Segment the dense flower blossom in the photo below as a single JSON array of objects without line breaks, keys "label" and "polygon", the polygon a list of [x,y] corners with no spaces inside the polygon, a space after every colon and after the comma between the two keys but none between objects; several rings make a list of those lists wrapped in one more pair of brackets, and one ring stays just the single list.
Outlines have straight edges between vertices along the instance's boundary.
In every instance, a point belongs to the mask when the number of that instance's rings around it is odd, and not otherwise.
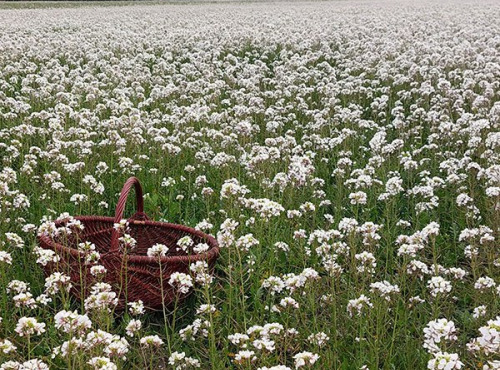
[{"label": "dense flower blossom", "polygon": [[[437,2],[355,2],[149,5],[0,10],[0,315],[0,369],[41,369],[65,366],[95,369],[233,367],[281,370],[293,368],[385,368],[393,366],[438,369],[499,368],[498,301],[500,294],[498,237],[500,202],[499,4],[492,0]],[[185,224],[215,236],[221,249],[216,267],[206,262],[211,242],[196,235],[161,235],[164,244],[144,244],[142,217],[128,203],[124,216],[109,229],[95,230],[71,214],[112,215],[121,182],[130,175],[142,178],[145,212],[153,220]],[[125,313],[117,309],[118,299],[130,292],[124,281],[109,283],[127,269],[130,284],[143,284],[145,294],[160,294],[149,286],[157,278],[153,263],[169,255],[182,255],[190,263],[163,281],[166,291],[179,293],[177,305],[164,308],[168,315],[162,326],[137,297],[127,296]],[[109,263],[108,237],[112,230],[119,234],[119,254],[149,256],[148,277],[139,281],[134,274],[138,267],[124,258],[121,265]],[[42,248],[35,238],[42,235],[78,249],[80,274],[68,269],[65,252]],[[195,293],[181,306],[181,293]],[[81,238],[85,230],[92,234],[88,241]],[[81,298],[69,293],[82,290]]]}]

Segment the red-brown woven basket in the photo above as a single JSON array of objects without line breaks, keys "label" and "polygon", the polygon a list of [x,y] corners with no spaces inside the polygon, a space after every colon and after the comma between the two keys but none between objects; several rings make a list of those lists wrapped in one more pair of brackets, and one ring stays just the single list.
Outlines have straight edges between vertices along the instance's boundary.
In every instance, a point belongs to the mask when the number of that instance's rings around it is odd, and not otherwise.
[{"label": "red-brown woven basket", "polygon": [[[115,217],[87,216],[73,217],[83,223],[84,229],[80,232],[71,234],[63,239],[43,234],[38,236],[39,245],[43,248],[54,250],[60,257],[60,262],[47,264],[44,269],[46,276],[58,270],[69,275],[73,286],[71,292],[79,299],[87,296],[92,285],[98,281],[90,273],[90,266],[84,264],[84,257],[77,247],[79,243],[87,241],[93,243],[101,256],[100,263],[108,270],[103,281],[111,285],[118,296],[117,310],[123,310],[128,302],[142,300],[146,308],[156,309],[182,299],[186,296],[181,294],[169,284],[170,275],[175,272],[190,274],[190,264],[200,261],[206,261],[211,271],[220,252],[216,239],[198,230],[181,225],[151,221],[143,211],[143,198],[141,186],[137,178],[131,177],[124,184],[115,212]],[[119,249],[119,233],[113,226],[122,220],[127,198],[133,185],[135,188],[137,211],[128,221],[128,232],[137,242],[134,249],[125,254]],[[194,242],[193,247],[199,243],[209,244],[209,249],[201,254],[186,253],[177,247],[177,240],[188,235]],[[147,256],[147,249],[156,244],[165,244],[169,249],[167,255],[161,258]],[[64,226],[67,220],[57,220],[56,227]],[[163,281],[163,298],[161,292],[161,281]]]}]

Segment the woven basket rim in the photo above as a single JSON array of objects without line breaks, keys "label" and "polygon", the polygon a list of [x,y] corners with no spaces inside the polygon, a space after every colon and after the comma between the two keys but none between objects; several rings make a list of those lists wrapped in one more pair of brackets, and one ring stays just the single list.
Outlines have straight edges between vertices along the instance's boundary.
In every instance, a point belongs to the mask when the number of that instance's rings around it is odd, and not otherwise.
[{"label": "woven basket rim", "polygon": [[[139,225],[146,225],[180,230],[199,237],[205,240],[210,247],[209,251],[199,254],[195,254],[183,256],[165,256],[160,258],[143,255],[126,254],[127,261],[134,263],[145,264],[154,264],[174,262],[190,264],[199,261],[208,261],[219,255],[220,248],[216,239],[212,236],[194,228],[178,224],[147,220],[136,221],[138,220],[129,219],[129,222]],[[47,235],[43,234],[37,236],[38,240],[56,249],[68,253],[74,256],[78,256],[82,253],[74,248],[63,245],[54,241]],[[103,216],[74,216],[73,218],[77,220],[84,221],[106,222],[114,225],[114,218]],[[123,258],[123,253],[107,252],[102,254],[102,257],[109,255],[118,255]],[[68,219],[63,219],[55,221],[56,226],[60,226],[65,223]]]}]

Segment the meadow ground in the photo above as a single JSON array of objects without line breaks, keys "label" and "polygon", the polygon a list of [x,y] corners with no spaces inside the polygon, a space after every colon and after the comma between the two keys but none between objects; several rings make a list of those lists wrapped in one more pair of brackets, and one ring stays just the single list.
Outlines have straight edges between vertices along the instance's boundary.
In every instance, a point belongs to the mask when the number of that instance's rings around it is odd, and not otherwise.
[{"label": "meadow ground", "polygon": [[[0,369],[113,369],[117,368],[220,369],[500,369],[500,2],[484,0],[471,2],[458,1],[375,1],[112,5],[76,4],[38,9],[0,3],[0,348]],[[41,268],[62,266],[56,253],[38,247],[36,234],[56,239],[79,231],[75,215],[113,215],[121,185],[131,175],[139,177],[145,191],[145,211],[153,220],[183,223],[216,236],[222,251],[211,277],[203,264],[163,282],[165,290],[194,291],[183,304],[144,314],[139,302],[132,302],[124,315],[113,311],[119,295],[115,286],[106,285],[105,250],[87,242],[78,246],[89,295],[80,303],[67,292],[74,284],[64,269],[45,278]],[[150,255],[203,253],[203,245],[181,239],[178,251],[151,244]],[[134,254],[134,241],[122,226],[121,253]],[[135,205],[130,200],[125,215],[133,215]],[[55,219],[66,220],[66,226],[55,227]]]}]

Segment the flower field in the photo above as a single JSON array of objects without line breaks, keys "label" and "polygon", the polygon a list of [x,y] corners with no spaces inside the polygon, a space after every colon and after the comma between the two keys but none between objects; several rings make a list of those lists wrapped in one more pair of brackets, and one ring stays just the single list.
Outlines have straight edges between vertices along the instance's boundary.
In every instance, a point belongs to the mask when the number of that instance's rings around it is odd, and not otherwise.
[{"label": "flower field", "polygon": [[[0,369],[382,369],[500,369],[500,21],[500,3],[493,1],[376,1],[150,5],[0,10]],[[176,303],[152,312],[140,301],[127,301],[124,313],[117,308],[120,292],[106,282],[105,250],[86,240],[76,244],[83,272],[95,280],[80,301],[70,292],[78,282],[62,266],[60,254],[40,247],[36,236],[69,240],[85,227],[73,216],[86,215],[113,216],[122,185],[131,175],[139,178],[144,190],[144,210],[152,220],[188,225],[216,237],[221,252],[213,271],[202,260],[160,282],[161,288],[176,292]],[[209,247],[186,236],[177,240],[175,249],[160,243],[148,246],[147,256],[159,259],[170,254],[203,255]],[[122,221],[116,224],[121,255],[138,253],[127,219],[136,209],[130,198]]]}]

